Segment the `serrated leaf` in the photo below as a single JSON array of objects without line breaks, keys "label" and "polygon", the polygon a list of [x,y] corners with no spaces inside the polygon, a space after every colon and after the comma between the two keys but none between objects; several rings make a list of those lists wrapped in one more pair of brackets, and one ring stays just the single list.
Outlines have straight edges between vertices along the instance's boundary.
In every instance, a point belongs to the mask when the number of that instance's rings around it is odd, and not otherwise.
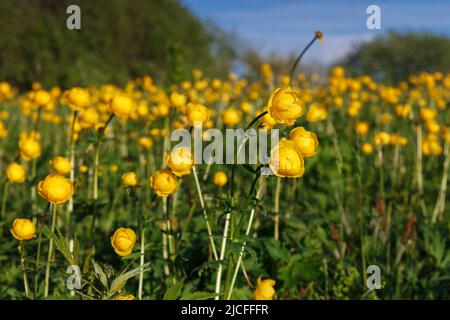
[{"label": "serrated leaf", "polygon": [[168,289],[164,295],[163,300],[176,300],[181,297],[182,291],[183,282],[178,282],[176,283]]},{"label": "serrated leaf", "polygon": [[94,271],[97,277],[106,289],[108,289],[108,284],[107,277],[100,265],[98,265],[92,258],[92,262],[94,267]]}]

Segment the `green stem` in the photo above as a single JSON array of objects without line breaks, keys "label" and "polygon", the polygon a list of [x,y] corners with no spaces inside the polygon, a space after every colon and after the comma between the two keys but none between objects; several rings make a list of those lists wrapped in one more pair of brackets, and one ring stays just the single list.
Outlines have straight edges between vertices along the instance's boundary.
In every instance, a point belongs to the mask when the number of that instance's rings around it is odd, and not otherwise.
[{"label": "green stem", "polygon": [[316,35],[314,37],[307,45],[302,51],[297,58],[294,63],[291,69],[289,77],[289,84],[288,84],[290,87],[292,80],[292,78],[296,68],[298,65],[300,61],[303,56],[316,40],[318,39]]},{"label": "green stem", "polygon": [[44,297],[48,297],[49,289],[50,271],[51,265],[51,261],[53,254],[54,244],[52,235],[53,235],[55,229],[57,216],[57,205],[53,204],[52,207],[52,214],[51,233],[51,237],[49,241],[49,249],[47,259],[46,269],[45,276],[45,280],[44,285],[45,283],[44,292]]},{"label": "green stem", "polygon": [[449,142],[446,142],[444,148],[444,152],[445,158],[443,168],[443,172],[439,193],[433,212],[432,219],[432,224],[436,223],[439,214],[443,213],[445,209],[445,203],[448,175],[450,164],[450,152],[449,150],[450,146]]},{"label": "green stem", "polygon": [[195,182],[198,195],[203,214],[204,219],[206,224],[208,236],[210,244],[213,254],[215,260],[218,261],[219,259],[216,248],[212,233],[212,229],[209,220],[204,201],[203,196],[203,194],[200,186],[198,177],[197,172],[195,167],[194,165],[192,170]]},{"label": "green stem", "polygon": [[37,297],[39,284],[39,271],[40,255],[41,251],[42,235],[43,226],[44,226],[47,215],[50,207],[50,202],[47,206],[45,211],[41,219],[39,229],[38,238],[37,251],[35,263],[34,276],[34,299],[38,298]]},{"label": "green stem", "polygon": [[[226,300],[230,300],[234,286],[237,276],[238,272],[239,272],[246,245],[246,241],[244,241],[242,245],[239,253],[238,260],[234,268],[234,271],[232,277],[231,283],[230,283],[228,291],[226,295]],[[248,237],[249,236],[253,221],[256,209],[256,205],[255,203],[252,207],[247,225],[246,231],[245,232],[245,236]],[[256,197],[257,201],[261,200],[261,195],[263,188],[264,183],[262,182],[265,180],[262,180],[260,185],[256,194]],[[265,179],[266,175],[262,177]]]},{"label": "green stem", "polygon": [[30,296],[30,292],[28,280],[26,272],[25,263],[25,257],[26,253],[25,252],[25,248],[24,241],[20,241],[20,244],[19,249],[21,266],[23,274],[23,279],[25,291],[26,296],[28,297]]},{"label": "green stem", "polygon": [[279,239],[279,207],[281,188],[281,178],[277,176],[276,181],[275,197],[274,208],[274,240],[278,241]]}]

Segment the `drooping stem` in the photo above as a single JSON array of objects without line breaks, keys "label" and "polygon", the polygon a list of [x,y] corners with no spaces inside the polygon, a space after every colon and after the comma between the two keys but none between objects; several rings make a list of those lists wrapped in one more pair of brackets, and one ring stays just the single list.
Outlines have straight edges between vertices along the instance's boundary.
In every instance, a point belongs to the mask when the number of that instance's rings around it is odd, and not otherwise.
[{"label": "drooping stem", "polygon": [[206,224],[208,236],[210,244],[213,254],[215,261],[219,260],[215,244],[212,233],[212,229],[209,220],[204,201],[203,196],[203,194],[200,186],[198,177],[197,172],[195,166],[192,169],[195,182],[198,195],[200,204],[202,209],[204,219]]},{"label": "drooping stem", "polygon": [[49,289],[50,272],[51,266],[51,260],[53,255],[54,243],[52,235],[53,235],[55,229],[57,216],[57,205],[53,204],[52,207],[52,220],[51,227],[50,232],[51,230],[51,236],[49,242],[49,247],[47,259],[46,269],[45,276],[45,280],[44,285],[45,283],[44,292],[44,297],[48,297]]},{"label": "drooping stem", "polygon": [[301,52],[297,58],[292,66],[289,77],[289,87],[291,84],[291,80],[292,82],[293,75],[301,59],[307,51],[318,38],[318,34],[316,33],[314,37]]}]

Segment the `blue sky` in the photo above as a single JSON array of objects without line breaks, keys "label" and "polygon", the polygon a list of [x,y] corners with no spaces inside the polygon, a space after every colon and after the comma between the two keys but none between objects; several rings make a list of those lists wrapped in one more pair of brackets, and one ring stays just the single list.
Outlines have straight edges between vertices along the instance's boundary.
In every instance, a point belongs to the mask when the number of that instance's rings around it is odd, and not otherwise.
[{"label": "blue sky", "polygon": [[[316,29],[323,31],[325,36],[323,43],[315,46],[306,56],[304,60],[314,60],[327,64],[337,60],[346,54],[355,43],[368,40],[389,30],[406,31],[431,31],[436,33],[450,35],[450,0],[376,0],[370,1],[358,0],[221,0],[180,0],[201,19],[210,19],[225,30],[237,33],[244,41],[248,42],[263,53],[276,52],[283,55],[301,50],[311,37]],[[371,3],[379,6],[381,10],[381,30],[369,30],[366,26],[367,15],[366,10]]]}]

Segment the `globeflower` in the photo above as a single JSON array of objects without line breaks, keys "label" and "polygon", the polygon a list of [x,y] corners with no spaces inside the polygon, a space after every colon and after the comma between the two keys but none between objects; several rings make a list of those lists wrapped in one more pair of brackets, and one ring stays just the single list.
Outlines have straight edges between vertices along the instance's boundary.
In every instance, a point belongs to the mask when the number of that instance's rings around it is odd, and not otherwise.
[{"label": "globeflower", "polygon": [[240,111],[232,107],[228,107],[230,108],[225,109],[221,116],[221,118],[223,122],[226,126],[234,126],[240,123],[242,118],[242,115]]},{"label": "globeflower", "polygon": [[134,109],[134,103],[132,99],[127,95],[122,93],[118,93],[120,94],[115,95],[113,99],[111,101],[110,107],[112,112],[117,116],[126,118],[127,117],[131,114]]},{"label": "globeflower", "polygon": [[82,88],[78,87],[75,87],[66,92],[66,95],[67,101],[70,107],[76,110],[78,110],[82,109],[86,107],[90,104],[90,95],[87,89]]},{"label": "globeflower", "polygon": [[210,111],[204,106],[202,104],[190,102],[187,105],[186,111],[187,119],[190,125],[194,126],[195,122],[205,122],[209,119],[210,115]]},{"label": "globeflower", "polygon": [[61,156],[58,156],[54,158],[50,163],[51,168],[56,171],[57,174],[61,175],[65,175],[71,172],[71,166],[70,161],[65,158]]},{"label": "globeflower", "polygon": [[360,121],[356,123],[355,128],[356,132],[358,136],[365,136],[368,134],[369,128],[370,127],[368,122],[364,121]]},{"label": "globeflower", "polygon": [[127,187],[135,187],[139,185],[139,178],[135,172],[127,172],[122,175],[122,183]]},{"label": "globeflower", "polygon": [[133,230],[129,228],[124,228],[122,227],[117,229],[111,238],[111,244],[115,252],[120,256],[128,256],[132,251],[136,241],[136,235]]},{"label": "globeflower", "polygon": [[73,196],[74,192],[74,187],[72,182],[68,179],[60,175],[56,174],[49,174],[46,178],[38,183],[38,193],[44,198],[52,204],[56,205],[65,203]]},{"label": "globeflower", "polygon": [[19,148],[21,155],[24,159],[28,161],[32,159],[38,158],[41,154],[41,146],[39,142],[36,138],[32,137],[25,137],[25,138],[19,140]]},{"label": "globeflower", "polygon": [[186,147],[178,147],[170,153],[165,156],[165,161],[168,166],[176,176],[181,176],[189,174],[192,169],[194,165],[194,159],[192,154],[190,150]]},{"label": "globeflower", "polygon": [[255,290],[254,289],[253,295],[253,299],[256,300],[272,300],[275,293],[275,291],[274,287],[276,283],[273,279],[268,279],[262,280],[262,277],[258,277]]},{"label": "globeflower", "polygon": [[366,142],[365,144],[364,142],[361,148],[363,153],[366,154],[371,154],[373,151],[373,146],[369,143]]},{"label": "globeflower", "polygon": [[287,125],[292,125],[296,119],[300,117],[305,113],[305,109],[304,100],[299,90],[290,88],[289,87],[283,89],[279,88],[274,91],[270,97],[268,103],[268,111],[270,115],[277,123]]},{"label": "globeflower", "polygon": [[12,227],[13,228],[9,230],[15,239],[23,241],[24,240],[30,240],[34,238],[35,234],[35,226],[32,220],[24,218],[18,218],[14,220]]},{"label": "globeflower", "polygon": [[12,183],[16,184],[20,184],[24,182],[26,178],[26,174],[25,170],[23,166],[15,162],[8,165],[6,170],[6,174],[9,182]]},{"label": "globeflower", "polygon": [[300,151],[292,140],[282,140],[271,150],[271,156],[269,162],[269,166],[276,176],[280,177],[297,178],[303,176],[304,172],[304,161]]},{"label": "globeflower", "polygon": [[167,169],[162,169],[157,171],[156,171],[154,175],[150,178],[150,183],[151,187],[155,190],[156,194],[161,197],[166,197],[173,193],[177,188],[178,184],[177,183],[177,179],[175,175]]},{"label": "globeflower", "polygon": [[289,139],[293,141],[298,149],[299,149],[301,153],[304,158],[314,156],[316,153],[316,149],[318,146],[318,141],[315,133],[310,131],[305,130],[304,127],[299,126],[293,129],[289,134]]},{"label": "globeflower", "polygon": [[308,122],[312,123],[320,121],[327,119],[328,115],[327,111],[325,107],[316,103],[313,103],[309,108],[308,112],[307,113],[306,118]]},{"label": "globeflower", "polygon": [[36,103],[38,107],[44,107],[50,103],[52,98],[49,92],[48,92],[44,90],[39,90],[34,93],[33,100]]},{"label": "globeflower", "polygon": [[228,178],[226,174],[222,171],[219,171],[215,173],[213,177],[213,182],[216,186],[221,187],[223,187],[228,182]]}]

